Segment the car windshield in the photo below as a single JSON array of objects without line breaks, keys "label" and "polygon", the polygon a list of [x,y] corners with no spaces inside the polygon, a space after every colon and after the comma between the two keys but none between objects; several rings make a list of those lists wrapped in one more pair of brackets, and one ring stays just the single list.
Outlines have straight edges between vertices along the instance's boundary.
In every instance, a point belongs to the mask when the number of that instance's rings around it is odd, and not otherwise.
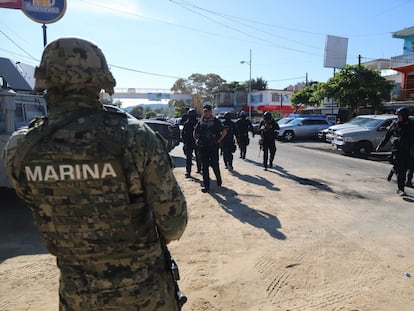
[{"label": "car windshield", "polygon": [[280,125],[282,125],[288,123],[293,119],[290,118],[283,118],[279,120],[276,122]]},{"label": "car windshield", "polygon": [[287,124],[290,125],[297,125],[302,124],[303,119],[293,119]]},{"label": "car windshield", "polygon": [[381,123],[385,120],[381,119],[378,119],[372,118],[373,119],[369,119],[368,121],[361,125],[362,126],[366,128],[371,129],[375,128]]},{"label": "car windshield", "polygon": [[373,119],[365,117],[357,117],[353,119],[348,122],[349,124],[358,125],[362,125],[367,122]]}]

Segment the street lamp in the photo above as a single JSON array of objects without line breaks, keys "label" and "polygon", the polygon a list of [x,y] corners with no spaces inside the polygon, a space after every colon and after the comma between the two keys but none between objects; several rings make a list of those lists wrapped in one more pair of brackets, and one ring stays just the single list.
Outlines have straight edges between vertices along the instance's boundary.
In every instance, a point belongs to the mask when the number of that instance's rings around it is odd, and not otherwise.
[{"label": "street lamp", "polygon": [[252,62],[251,60],[252,52],[250,48],[250,56],[249,61],[240,61],[241,64],[248,64],[249,66],[249,84],[248,97],[247,99],[248,103],[249,115],[249,119],[251,119],[251,68]]}]

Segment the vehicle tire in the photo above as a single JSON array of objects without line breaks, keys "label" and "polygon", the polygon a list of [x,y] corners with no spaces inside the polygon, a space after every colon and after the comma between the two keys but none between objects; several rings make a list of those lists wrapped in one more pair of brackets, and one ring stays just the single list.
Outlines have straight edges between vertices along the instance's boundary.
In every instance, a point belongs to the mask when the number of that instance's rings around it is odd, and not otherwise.
[{"label": "vehicle tire", "polygon": [[283,134],[283,140],[288,142],[292,140],[293,140],[293,139],[295,135],[293,131],[289,130],[287,132],[286,130]]},{"label": "vehicle tire", "polygon": [[355,146],[355,155],[362,158],[366,158],[370,155],[373,150],[373,147],[371,143],[366,141],[361,141],[363,142],[358,142]]}]

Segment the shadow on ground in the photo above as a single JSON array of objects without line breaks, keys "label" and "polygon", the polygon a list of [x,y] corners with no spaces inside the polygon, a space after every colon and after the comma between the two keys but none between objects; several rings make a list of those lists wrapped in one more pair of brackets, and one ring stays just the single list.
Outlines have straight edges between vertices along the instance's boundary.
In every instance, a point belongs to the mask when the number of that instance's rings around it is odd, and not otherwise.
[{"label": "shadow on ground", "polygon": [[274,238],[281,240],[285,240],[286,236],[278,230],[281,228],[281,224],[277,217],[271,214],[264,211],[259,210],[252,208],[242,203],[240,199],[237,198],[237,193],[233,190],[223,187],[221,187],[218,191],[214,192],[210,192],[210,194],[220,205],[224,211],[236,218],[243,223],[248,224],[257,228],[265,230],[268,234]]},{"label": "shadow on ground", "polygon": [[19,199],[15,193],[15,191],[7,188],[0,188],[1,205],[0,210],[0,262],[10,258],[22,255],[44,254],[48,252],[33,221],[30,209]]}]

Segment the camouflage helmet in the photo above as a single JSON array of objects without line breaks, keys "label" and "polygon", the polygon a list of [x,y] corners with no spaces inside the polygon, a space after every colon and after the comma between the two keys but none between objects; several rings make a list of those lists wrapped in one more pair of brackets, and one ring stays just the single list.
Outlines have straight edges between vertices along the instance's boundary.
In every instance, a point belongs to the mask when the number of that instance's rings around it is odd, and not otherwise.
[{"label": "camouflage helmet", "polygon": [[49,43],[44,49],[40,65],[35,70],[35,91],[42,91],[46,89],[57,88],[66,91],[85,89],[92,89],[98,93],[101,89],[112,95],[114,92],[114,87],[116,83],[109,69],[103,53],[95,44],[84,39],[73,37],[67,37],[58,39]]}]

